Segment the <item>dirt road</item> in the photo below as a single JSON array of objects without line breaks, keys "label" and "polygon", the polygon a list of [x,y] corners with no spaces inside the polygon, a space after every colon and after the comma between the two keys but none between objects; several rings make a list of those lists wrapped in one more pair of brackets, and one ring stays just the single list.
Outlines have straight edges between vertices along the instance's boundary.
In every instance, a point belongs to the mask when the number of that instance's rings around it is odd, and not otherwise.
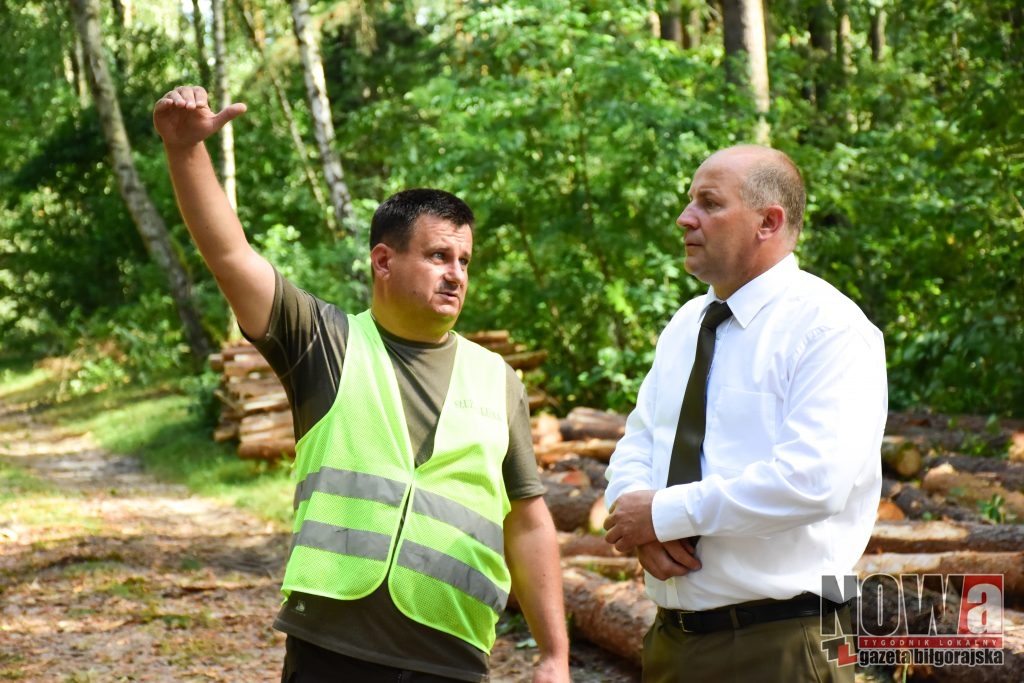
[{"label": "dirt road", "polygon": [[[242,511],[156,481],[144,473],[136,459],[102,451],[85,435],[64,435],[37,422],[23,409],[0,404],[0,460],[27,471],[44,483],[0,480],[0,657],[0,679],[52,683],[86,683],[116,681],[191,682],[265,682],[278,681],[284,636],[269,627],[280,600],[278,589],[289,535]],[[639,679],[635,669],[585,643],[573,646],[573,679],[578,683],[630,683]],[[494,683],[529,681],[530,663],[537,650],[520,646],[528,634],[520,626],[498,639],[492,662]]]}]

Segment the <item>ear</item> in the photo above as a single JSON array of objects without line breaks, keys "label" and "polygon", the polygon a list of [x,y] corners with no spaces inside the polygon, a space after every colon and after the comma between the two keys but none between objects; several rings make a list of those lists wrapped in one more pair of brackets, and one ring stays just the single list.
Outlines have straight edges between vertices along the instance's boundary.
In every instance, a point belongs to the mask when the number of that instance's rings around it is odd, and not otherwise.
[{"label": "ear", "polygon": [[371,268],[376,279],[385,279],[390,275],[391,263],[394,253],[394,249],[383,243],[378,243],[371,249],[370,256]]},{"label": "ear", "polygon": [[784,209],[780,206],[776,205],[771,205],[763,210],[762,222],[758,229],[758,238],[763,241],[771,238],[784,232],[786,222]]}]

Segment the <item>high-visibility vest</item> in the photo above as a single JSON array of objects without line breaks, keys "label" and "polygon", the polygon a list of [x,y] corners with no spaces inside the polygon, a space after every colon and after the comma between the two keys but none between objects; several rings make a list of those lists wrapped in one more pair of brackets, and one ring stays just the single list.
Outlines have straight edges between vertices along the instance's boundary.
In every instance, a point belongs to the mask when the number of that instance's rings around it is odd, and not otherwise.
[{"label": "high-visibility vest", "polygon": [[450,385],[438,421],[431,458],[416,468],[394,368],[369,312],[349,317],[350,329],[337,397],[329,411],[296,444],[295,472],[297,480],[292,548],[281,590],[287,595],[294,591],[347,601],[367,596],[386,580],[394,604],[411,619],[464,640],[488,653],[495,640],[495,624],[507,600],[512,581],[504,558],[503,521],[510,508],[502,474],[502,463],[508,448],[505,363],[500,356],[458,336]]}]

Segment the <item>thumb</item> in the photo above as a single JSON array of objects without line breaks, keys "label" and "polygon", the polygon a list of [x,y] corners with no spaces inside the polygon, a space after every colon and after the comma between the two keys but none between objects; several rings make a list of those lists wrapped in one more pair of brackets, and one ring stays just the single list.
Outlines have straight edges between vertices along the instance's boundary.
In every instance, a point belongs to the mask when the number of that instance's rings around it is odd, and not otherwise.
[{"label": "thumb", "polygon": [[245,113],[248,107],[243,103],[234,103],[227,106],[215,115],[212,121],[215,128],[219,129],[231,121]]}]

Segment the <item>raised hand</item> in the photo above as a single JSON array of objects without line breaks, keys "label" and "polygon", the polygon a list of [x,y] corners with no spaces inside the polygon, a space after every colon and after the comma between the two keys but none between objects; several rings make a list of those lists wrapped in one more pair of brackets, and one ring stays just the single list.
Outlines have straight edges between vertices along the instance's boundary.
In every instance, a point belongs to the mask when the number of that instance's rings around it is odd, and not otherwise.
[{"label": "raised hand", "polygon": [[246,105],[242,103],[233,103],[216,114],[209,108],[209,98],[205,89],[199,86],[179,86],[166,94],[156,102],[153,114],[154,126],[168,148],[196,146],[218,131],[226,124],[246,111]]}]

